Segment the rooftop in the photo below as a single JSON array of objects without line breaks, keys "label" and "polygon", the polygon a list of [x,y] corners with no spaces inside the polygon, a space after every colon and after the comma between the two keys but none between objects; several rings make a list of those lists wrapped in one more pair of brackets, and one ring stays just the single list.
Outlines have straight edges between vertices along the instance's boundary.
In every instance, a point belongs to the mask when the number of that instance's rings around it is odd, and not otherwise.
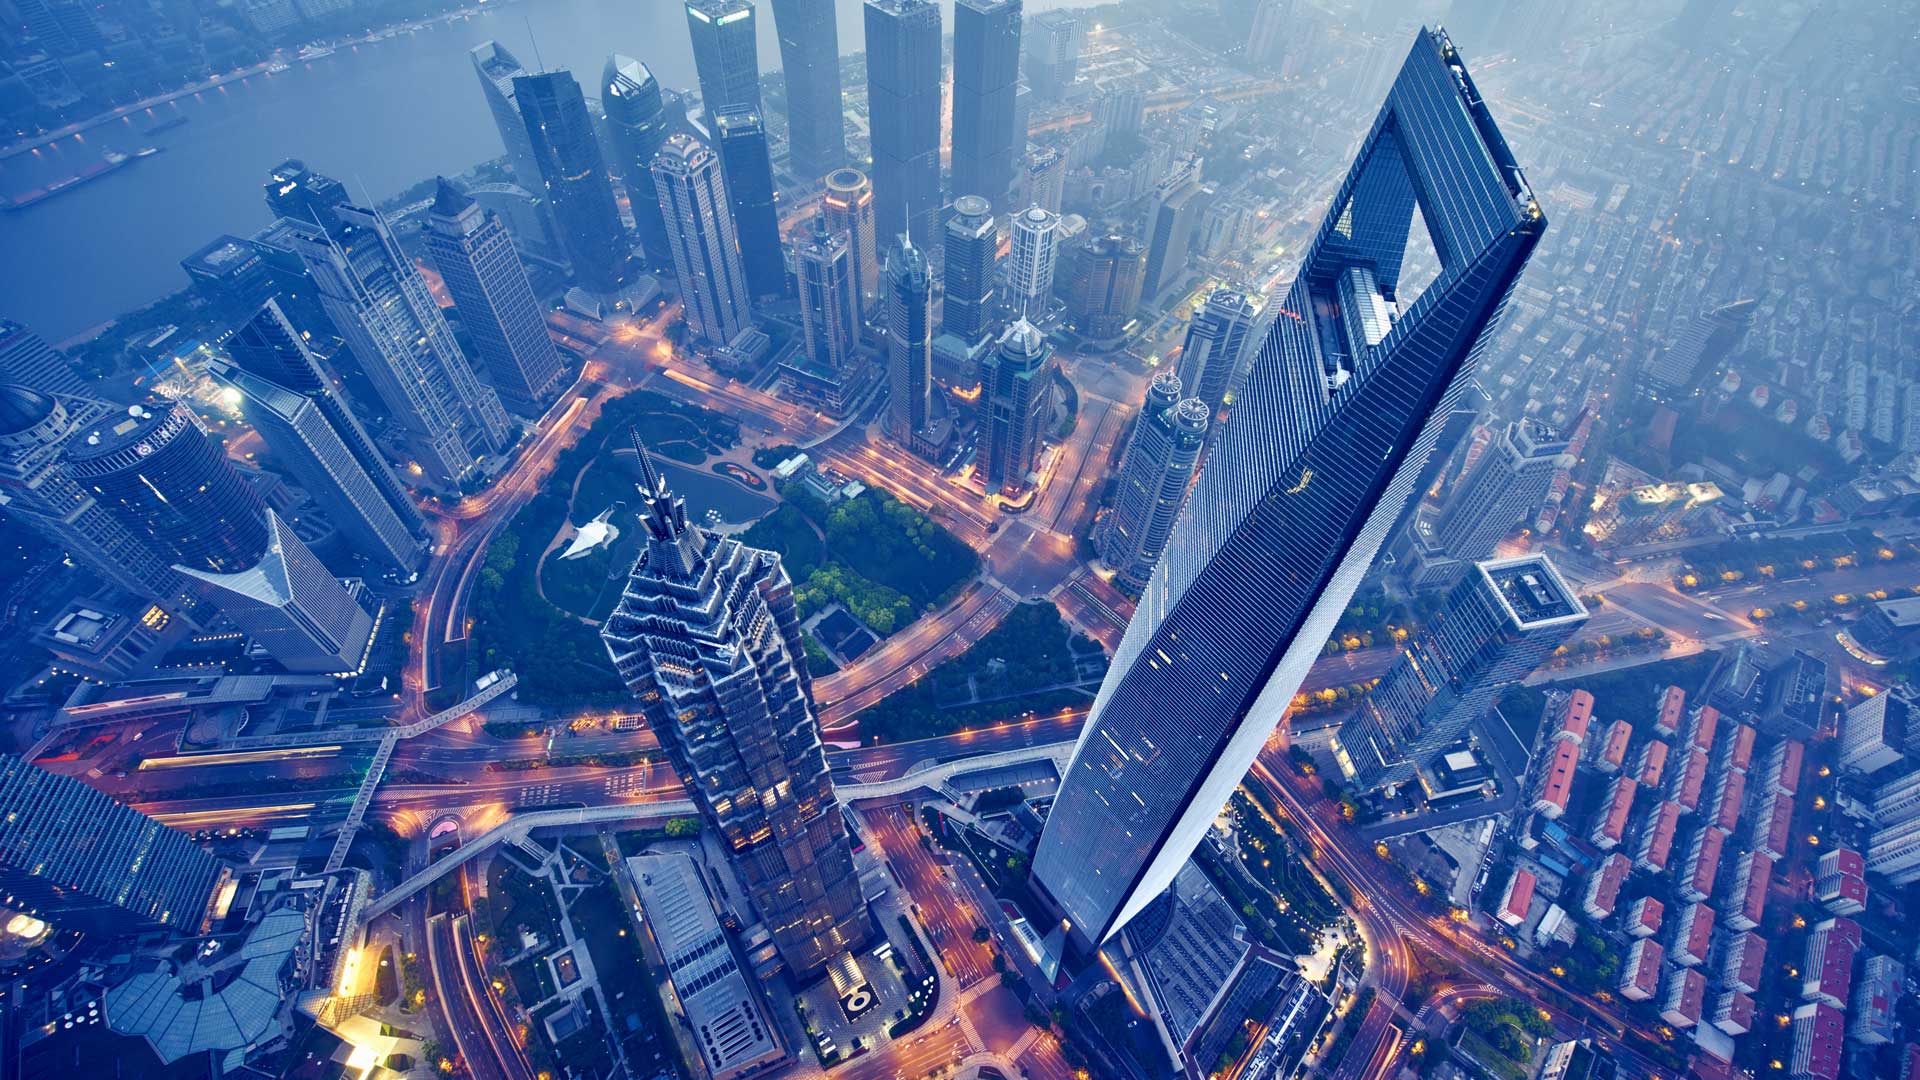
[{"label": "rooftop", "polygon": [[1513,558],[1489,560],[1478,564],[1478,568],[1502,599],[1509,613],[1520,627],[1528,629],[1586,618],[1588,611],[1545,556],[1528,555]]}]

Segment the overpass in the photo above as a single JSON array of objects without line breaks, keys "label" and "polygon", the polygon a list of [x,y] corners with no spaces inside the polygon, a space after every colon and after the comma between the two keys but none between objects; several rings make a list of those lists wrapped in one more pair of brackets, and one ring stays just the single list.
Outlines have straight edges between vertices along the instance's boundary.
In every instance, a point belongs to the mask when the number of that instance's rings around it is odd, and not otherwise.
[{"label": "overpass", "polygon": [[[381,894],[363,910],[362,923],[394,910],[401,903],[457,867],[504,842],[523,841],[534,828],[575,827],[625,821],[657,819],[691,815],[697,811],[691,800],[675,799],[595,807],[529,811],[521,813],[469,840]],[[1063,771],[1076,743],[1070,741],[981,755],[946,762],[917,764],[904,776],[879,782],[836,785],[836,793],[843,803],[902,797],[920,790],[930,790],[950,798],[957,795],[947,783],[960,774],[1046,759]]]}]

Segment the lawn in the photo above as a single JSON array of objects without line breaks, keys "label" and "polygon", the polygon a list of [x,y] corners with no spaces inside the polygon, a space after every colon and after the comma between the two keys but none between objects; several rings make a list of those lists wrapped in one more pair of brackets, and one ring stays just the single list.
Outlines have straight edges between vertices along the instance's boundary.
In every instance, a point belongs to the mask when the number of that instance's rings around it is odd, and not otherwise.
[{"label": "lawn", "polygon": [[938,736],[1008,718],[1029,711],[1041,713],[1084,705],[1091,700],[1090,689],[1060,685],[1077,681],[1072,635],[1052,604],[1042,602],[1018,605],[998,626],[961,655],[946,662],[915,683],[858,714],[862,730],[869,739],[890,742]]}]

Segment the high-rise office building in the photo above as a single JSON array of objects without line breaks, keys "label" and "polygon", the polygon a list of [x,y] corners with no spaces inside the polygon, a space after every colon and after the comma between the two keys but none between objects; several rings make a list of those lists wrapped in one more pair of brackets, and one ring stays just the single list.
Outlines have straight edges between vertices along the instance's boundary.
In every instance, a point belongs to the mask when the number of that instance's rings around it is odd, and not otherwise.
[{"label": "high-rise office building", "polygon": [[1146,262],[1145,250],[1138,240],[1121,234],[1111,233],[1075,247],[1066,258],[1069,280],[1065,290],[1069,313],[1083,336],[1096,340],[1118,336],[1134,318],[1140,305]]},{"label": "high-rise office building", "polygon": [[954,215],[946,224],[943,257],[945,299],[941,325],[943,330],[969,342],[976,341],[987,331],[995,299],[999,236],[990,203],[984,197],[970,194],[957,197],[953,202]]},{"label": "high-rise office building", "polygon": [[1058,149],[1051,146],[1029,144],[1017,168],[1015,205],[1038,206],[1054,213],[1062,213],[1065,190],[1066,158]]},{"label": "high-rise office building", "polygon": [[1268,68],[1278,68],[1291,51],[1301,44],[1293,39],[1292,29],[1294,0],[1258,0],[1253,16],[1245,49],[1245,56],[1256,64]]},{"label": "high-rise office building", "polygon": [[1092,539],[1102,561],[1115,572],[1117,582],[1135,593],[1145,588],[1164,551],[1193,478],[1212,413],[1203,401],[1192,397],[1181,399],[1182,382],[1174,372],[1162,371],[1151,381],[1142,411],[1126,444],[1109,513],[1100,522]]},{"label": "high-rise office building", "polygon": [[1228,288],[1214,290],[1190,321],[1178,367],[1181,382],[1191,395],[1205,402],[1211,415],[1219,411],[1246,356],[1250,335],[1259,313],[1258,301],[1252,295]]},{"label": "high-rise office building", "polygon": [[1662,399],[1686,396],[1739,346],[1751,325],[1757,305],[1755,300],[1745,299],[1708,310],[1695,317],[1673,343],[1647,360],[1643,377],[1650,394]]},{"label": "high-rise office building", "polygon": [[308,268],[323,306],[402,434],[422,476],[435,486],[456,487],[476,470],[481,457],[507,449],[508,420],[496,394],[480,380],[460,348],[420,274],[377,211],[341,205],[328,228],[298,224],[289,230],[289,240]]},{"label": "high-rise office building", "polygon": [[[1473,372],[1478,350],[1545,227],[1545,219],[1471,77],[1443,31],[1420,33],[1282,304],[1303,317],[1276,319],[1249,373],[1232,422],[1224,426],[1104,681],[1066,772],[1033,861],[1033,881],[1061,913],[1070,936],[1083,948],[1103,942],[1161,893],[1184,865],[1286,709],[1408,498],[1445,414]],[[1382,303],[1406,305],[1390,339],[1375,339],[1359,320],[1341,319],[1333,301],[1337,280],[1357,270]],[[1444,254],[1439,276],[1417,298],[1398,295],[1409,222],[1418,211]]]},{"label": "high-rise office building", "polygon": [[94,399],[50,395],[17,384],[0,384],[0,509],[33,530],[56,549],[65,552],[102,581],[133,596],[154,600],[178,614],[198,605],[171,566],[171,553],[162,554],[153,538],[133,529],[76,480],[65,460],[66,448],[86,430],[120,411]]},{"label": "high-rise office building", "polygon": [[265,188],[265,198],[270,210],[277,216],[309,224],[329,224],[335,208],[346,204],[350,201],[345,188],[338,180],[312,170],[300,159],[288,159],[271,169]]},{"label": "high-rise office building", "polygon": [[1025,73],[1034,93],[1044,100],[1059,101],[1066,97],[1078,73],[1081,30],[1078,14],[1065,10],[1053,10],[1038,14],[1030,20],[1025,33]]},{"label": "high-rise office building", "polygon": [[997,209],[1005,206],[1013,183],[1016,156],[1025,149],[1025,132],[1015,132],[1015,99],[1020,69],[1022,0],[955,0],[954,17],[951,185],[955,193],[980,195]]},{"label": "high-rise office building", "polygon": [[[242,414],[263,439],[275,460],[284,466],[335,528],[351,543],[353,550],[402,573],[416,567],[422,551],[417,514],[404,518],[397,513],[321,404],[324,398],[310,397],[238,366],[215,361],[208,369],[214,380],[242,395]],[[236,332],[228,347],[237,354],[253,348],[302,350],[306,349],[274,307],[268,307]]]},{"label": "high-rise office building", "polygon": [[1544,555],[1478,562],[1448,595],[1440,611],[1407,644],[1393,666],[1366,698],[1358,712],[1340,728],[1334,750],[1343,770],[1360,790],[1373,791],[1415,780],[1417,770],[1445,748],[1461,740],[1470,725],[1484,716],[1500,692],[1529,674],[1588,620],[1586,608]]},{"label": "high-rise office building", "polygon": [[1188,270],[1189,247],[1192,235],[1204,208],[1204,190],[1197,177],[1197,169],[1184,168],[1162,184],[1155,197],[1148,224],[1147,257],[1142,290],[1143,298],[1150,302],[1165,290],[1183,279]]},{"label": "high-rise office building", "polygon": [[503,221],[445,179],[439,178],[436,196],[427,216],[425,231],[427,247],[491,383],[505,406],[524,417],[538,417],[563,386],[566,369],[548,330],[545,317]]},{"label": "high-rise office building", "polygon": [[890,240],[907,231],[922,247],[932,245],[941,201],[942,26],[939,5],[932,0],[866,0],[864,11],[873,192],[877,234]]},{"label": "high-rise office building", "polygon": [[591,292],[613,294],[629,283],[633,272],[630,241],[620,219],[601,145],[579,83],[565,70],[517,76],[514,80],[514,99],[524,117],[535,163],[543,179],[545,195],[578,282]]},{"label": "high-rise office building", "polygon": [[1025,487],[1042,442],[1049,405],[1049,385],[1053,347],[1029,321],[1020,319],[1007,328],[983,363],[982,382],[986,412],[980,456],[985,487],[989,494]]},{"label": "high-rise office building", "polygon": [[301,674],[346,674],[362,668],[373,628],[371,616],[272,509],[267,510],[268,544],[255,564],[233,572],[215,573],[184,566],[174,568],[258,647],[289,672]]},{"label": "high-rise office building", "polygon": [[829,231],[825,213],[817,215],[809,235],[795,245],[794,253],[800,304],[802,347],[800,356],[787,364],[789,393],[798,399],[813,401],[831,415],[842,415],[871,383],[865,372],[871,365],[858,355],[860,312],[854,284],[850,239],[845,229]]},{"label": "high-rise office building", "polygon": [[336,387],[338,378],[309,350],[276,301],[270,301],[223,343],[234,363],[250,375],[311,400],[376,489],[377,494],[413,536],[425,535],[425,519],[401,480]]},{"label": "high-rise office building", "polygon": [[751,323],[752,309],[720,162],[715,153],[689,134],[671,135],[652,165],[656,188],[667,227],[688,326],[694,335],[713,347],[729,344]]},{"label": "high-rise office building", "polygon": [[637,438],[646,544],[601,632],[607,651],[707,823],[722,838],[753,905],[793,977],[808,980],[841,955],[864,945],[869,935],[867,911],[820,738],[792,586],[778,556],[690,525],[683,501],[668,490]]},{"label": "high-rise office building", "polygon": [[229,874],[219,861],[180,832],[159,823],[74,778],[49,772],[13,754],[0,755],[0,905],[65,929],[80,930],[103,938],[159,930],[198,935],[212,916],[216,892]]},{"label": "high-rise office building", "polygon": [[1052,296],[1060,243],[1060,215],[1034,205],[1015,215],[1012,224],[1012,242],[1008,273],[1008,302],[1022,318],[1039,319],[1045,314]]},{"label": "high-rise office building", "polygon": [[1434,513],[1417,512],[1412,521],[1409,536],[1409,583],[1417,587],[1432,586],[1458,575],[1465,564],[1492,556],[1499,542],[1523,522],[1530,522],[1545,498],[1557,471],[1567,464],[1568,442],[1540,420],[1522,420],[1510,424],[1485,449],[1445,503]]},{"label": "high-rise office building", "polygon": [[66,459],[74,479],[134,533],[176,562],[198,569],[221,571],[244,568],[257,560],[267,541],[264,501],[184,403],[155,400],[101,416],[66,446]]},{"label": "high-rise office building", "polygon": [[878,256],[878,238],[881,234],[876,226],[873,191],[868,177],[857,169],[841,168],[826,176],[822,210],[829,231],[846,231],[849,237],[849,257],[862,317],[871,316],[877,309],[881,283]]},{"label": "high-rise office building", "polygon": [[1095,122],[1104,140],[1106,150],[1109,154],[1129,148],[1139,139],[1144,118],[1145,94],[1137,87],[1115,87],[1102,92],[1095,104]]},{"label": "high-rise office building", "polygon": [[810,182],[843,164],[847,158],[836,5],[815,0],[773,0],[772,8],[780,47],[788,112],[789,165],[794,174]]},{"label": "high-rise office building", "polygon": [[674,112],[667,108],[662,89],[648,67],[638,60],[616,54],[609,59],[603,72],[601,102],[614,155],[614,172],[620,177],[627,192],[635,229],[649,269],[669,272],[673,266],[671,247],[654,185],[651,164],[673,130]]},{"label": "high-rise office building", "polygon": [[470,58],[506,153],[508,168],[518,186],[531,193],[545,192],[545,182],[533,149],[526,120],[518,103],[515,79],[530,73],[515,56],[497,41],[490,40],[470,50]]},{"label": "high-rise office building", "polygon": [[755,297],[779,296],[787,292],[785,266],[775,200],[776,194],[767,134],[760,115],[743,109],[722,110],[713,126],[713,146],[721,161],[730,208],[749,292]]},{"label": "high-rise office building", "polygon": [[903,238],[902,242],[889,252],[887,268],[888,290],[887,322],[889,394],[887,427],[893,438],[908,446],[926,429],[931,416],[932,272],[924,253]]},{"label": "high-rise office building", "polygon": [[66,356],[24,325],[0,317],[0,383],[20,385],[46,395],[76,395],[85,393],[85,384]]},{"label": "high-rise office building", "polygon": [[756,15],[752,0],[687,0],[685,8],[703,109],[710,125],[720,113],[730,108],[743,108],[758,114],[761,110]]}]

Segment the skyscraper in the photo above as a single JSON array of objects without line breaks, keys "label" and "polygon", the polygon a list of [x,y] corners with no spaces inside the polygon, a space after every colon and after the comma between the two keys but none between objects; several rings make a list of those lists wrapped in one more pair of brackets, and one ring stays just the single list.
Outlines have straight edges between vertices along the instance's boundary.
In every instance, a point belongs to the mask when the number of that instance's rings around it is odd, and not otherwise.
[{"label": "skyscraper", "polygon": [[1452,579],[1468,563],[1492,556],[1499,542],[1524,521],[1531,521],[1546,495],[1556,473],[1567,461],[1568,442],[1539,420],[1523,420],[1509,424],[1481,454],[1470,471],[1436,513],[1416,513],[1411,526],[1410,547],[1413,558],[1409,581],[1417,587]]},{"label": "skyscraper", "polygon": [[1006,205],[1013,179],[1015,158],[1025,147],[1025,132],[1015,132],[1015,99],[1020,67],[1022,0],[957,0],[954,10],[951,182],[954,193],[984,196],[996,209]]},{"label": "skyscraper", "polygon": [[1067,258],[1070,277],[1066,290],[1069,311],[1082,335],[1097,340],[1115,337],[1123,331],[1139,309],[1146,262],[1144,247],[1134,238],[1113,232],[1074,249]]},{"label": "skyscraper", "polygon": [[215,573],[183,566],[174,567],[250,639],[289,672],[304,674],[342,674],[358,670],[365,656],[372,631],[372,618],[273,510],[267,510],[268,543],[256,564],[233,572]]},{"label": "skyscraper", "polygon": [[704,112],[710,123],[728,108],[743,108],[759,114],[761,107],[755,9],[751,0],[686,0],[686,14]]},{"label": "skyscraper", "polygon": [[941,202],[940,161],[942,94],[942,33],[940,7],[932,0],[866,0],[864,8],[873,193],[878,236],[893,238],[907,231],[924,246],[934,242],[933,232]]},{"label": "skyscraper", "polygon": [[1292,22],[1294,0],[1259,0],[1254,13],[1244,54],[1257,64],[1269,68],[1277,68],[1292,49],[1298,48],[1298,43],[1291,41],[1290,26]]},{"label": "skyscraper", "polygon": [[265,198],[270,210],[277,216],[305,223],[326,223],[330,220],[334,209],[349,202],[348,194],[340,181],[309,169],[300,159],[289,159],[274,167],[265,186]]},{"label": "skyscraper", "polygon": [[723,839],[754,907],[793,977],[805,982],[842,954],[866,944],[868,916],[821,743],[792,585],[777,555],[691,526],[682,500],[669,491],[637,438],[647,543],[601,633],[610,656],[709,826]]},{"label": "skyscraper", "polygon": [[652,165],[656,188],[667,227],[688,326],[694,335],[714,347],[730,343],[751,323],[752,310],[720,163],[714,153],[688,134],[671,135]]},{"label": "skyscraper", "polygon": [[1413,781],[1417,769],[1464,735],[1469,725],[1483,717],[1501,691],[1526,677],[1589,618],[1586,608],[1544,555],[1479,562],[1449,593],[1440,611],[1408,643],[1390,670],[1366,697],[1359,711],[1340,728],[1333,749],[1344,773],[1364,792]]},{"label": "skyscraper", "polygon": [[845,230],[828,231],[825,213],[816,216],[810,234],[795,246],[802,332],[801,357],[789,362],[789,393],[798,398],[815,402],[831,415],[842,415],[871,382],[862,372],[872,366],[857,354],[860,323],[858,300],[854,287],[849,237]]},{"label": "skyscraper", "polygon": [[1033,324],[1022,318],[1007,328],[984,363],[982,378],[986,410],[981,457],[986,490],[991,493],[1024,488],[1042,441],[1048,409],[1048,389],[1053,347]]},{"label": "skyscraper", "polygon": [[56,549],[67,553],[102,581],[134,596],[155,600],[178,614],[198,605],[178,575],[171,570],[171,554],[162,555],[152,537],[136,532],[75,479],[63,456],[72,439],[118,410],[94,399],[50,395],[16,384],[0,384],[0,509],[32,529]]},{"label": "skyscraper", "polygon": [[55,395],[84,394],[85,384],[66,356],[24,325],[0,317],[0,382],[24,386],[42,394]]},{"label": "skyscraper", "polygon": [[1723,363],[1744,338],[1752,322],[1757,304],[1755,300],[1745,299],[1708,310],[1695,317],[1669,347],[1648,357],[1643,376],[1650,394],[1661,399],[1683,397],[1692,392],[1702,379]]},{"label": "skyscraper", "polygon": [[789,158],[793,173],[811,181],[842,165],[847,157],[836,9],[834,3],[817,0],[773,0],[772,8],[780,46],[788,110]]},{"label": "skyscraper", "polygon": [[422,475],[432,484],[454,488],[474,472],[482,456],[500,452],[507,447],[508,422],[497,395],[477,378],[418,271],[378,212],[342,205],[329,227],[295,225],[288,236],[313,278],[323,306],[399,428]]},{"label": "skyscraper", "polygon": [[542,193],[545,189],[545,181],[535,156],[526,121],[516,98],[515,79],[529,73],[517,58],[497,41],[490,40],[470,50],[470,58],[505,150],[509,170],[517,184],[530,193]]},{"label": "skyscraper", "polygon": [[311,400],[384,502],[412,536],[425,534],[425,519],[394,470],[336,388],[337,380],[306,347],[297,330],[285,319],[277,301],[268,301],[224,343],[230,357],[245,373]]},{"label": "skyscraper", "polygon": [[1195,313],[1190,321],[1178,367],[1181,382],[1192,395],[1205,402],[1210,415],[1218,412],[1246,353],[1249,336],[1259,312],[1257,301],[1247,294],[1228,288],[1216,289]]},{"label": "skyscraper", "polygon": [[1126,445],[1108,515],[1102,519],[1092,539],[1102,561],[1115,572],[1117,583],[1136,593],[1145,588],[1167,545],[1192,480],[1212,413],[1198,397],[1181,398],[1182,382],[1174,372],[1162,371],[1151,380],[1144,405]]},{"label": "skyscraper", "polygon": [[155,929],[198,935],[210,918],[216,890],[229,874],[219,861],[184,835],[114,800],[77,779],[48,772],[13,754],[0,755],[0,901],[7,909],[37,917],[61,929],[79,930],[105,938]]},{"label": "skyscraper", "polygon": [[1025,73],[1034,93],[1044,100],[1059,101],[1064,99],[1078,74],[1080,28],[1078,16],[1067,9],[1042,12],[1032,18],[1026,32]]},{"label": "skyscraper", "polygon": [[1045,314],[1052,294],[1058,256],[1060,215],[1034,205],[1014,216],[1012,227],[1012,243],[1008,279],[1010,304],[1023,318],[1038,319]]},{"label": "skyscraper", "polygon": [[1104,138],[1106,152],[1110,154],[1128,149],[1139,138],[1144,116],[1145,96],[1139,88],[1122,86],[1103,91],[1095,104],[1095,121]]},{"label": "skyscraper", "polygon": [[1187,167],[1162,184],[1155,198],[1150,216],[1146,266],[1143,280],[1142,297],[1149,302],[1183,278],[1188,269],[1189,244],[1204,205],[1203,189],[1197,178],[1197,169]]},{"label": "skyscraper", "polygon": [[[1266,340],[1252,366],[1232,423],[1225,425],[1113,661],[1070,762],[1034,859],[1033,878],[1081,947],[1102,943],[1165,889],[1188,858],[1282,716],[1400,511],[1437,435],[1437,423],[1471,375],[1478,351],[1546,223],[1478,90],[1443,30],[1419,35],[1283,302]],[[1417,209],[1443,255],[1440,275],[1415,298],[1397,290],[1407,237]],[[1335,308],[1337,282],[1356,273],[1368,295],[1401,312],[1389,339]]]},{"label": "skyscraper", "polygon": [[535,297],[520,258],[500,217],[486,210],[444,178],[439,178],[436,196],[424,227],[427,247],[491,383],[506,407],[525,417],[538,417],[563,385],[566,368],[548,332],[545,315]]},{"label": "skyscraper", "polygon": [[823,209],[828,231],[846,231],[849,236],[849,256],[854,285],[863,317],[875,312],[881,286],[879,266],[873,191],[867,176],[855,168],[841,168],[826,175]]},{"label": "skyscraper", "polygon": [[256,560],[267,543],[264,502],[190,410],[182,403],[157,400],[98,417],[86,432],[67,444],[66,458],[73,477],[136,536],[146,539],[166,558],[199,569],[222,571],[241,569]]},{"label": "skyscraper", "polygon": [[514,99],[524,116],[534,160],[544,182],[544,191],[578,282],[590,291],[605,294],[615,293],[629,283],[632,273],[630,243],[618,213],[600,143],[578,82],[565,70],[517,76],[514,80]]},{"label": "skyscraper", "polygon": [[713,145],[721,161],[729,203],[749,292],[756,297],[780,296],[787,292],[785,266],[775,202],[776,193],[766,130],[758,113],[742,109],[729,109],[720,113],[713,127]]},{"label": "skyscraper", "polygon": [[887,428],[892,436],[903,444],[911,446],[915,437],[926,429],[931,415],[932,274],[925,254],[903,237],[901,244],[889,252],[887,271],[888,285],[887,321],[889,393]]},{"label": "skyscraper", "polygon": [[1060,213],[1063,207],[1066,167],[1066,158],[1055,147],[1029,144],[1018,166],[1016,205],[1038,206],[1054,213]]},{"label": "skyscraper", "polygon": [[995,297],[995,282],[998,254],[998,232],[989,202],[979,195],[960,195],[953,202],[954,216],[946,225],[943,258],[945,295],[941,329],[969,342],[978,341],[989,325]]},{"label": "skyscraper", "polygon": [[672,113],[667,109],[661,88],[646,64],[618,53],[609,59],[603,72],[601,102],[615,156],[614,170],[625,186],[638,237],[649,269],[664,271],[672,269],[672,251],[654,184],[651,164],[672,131]]}]

